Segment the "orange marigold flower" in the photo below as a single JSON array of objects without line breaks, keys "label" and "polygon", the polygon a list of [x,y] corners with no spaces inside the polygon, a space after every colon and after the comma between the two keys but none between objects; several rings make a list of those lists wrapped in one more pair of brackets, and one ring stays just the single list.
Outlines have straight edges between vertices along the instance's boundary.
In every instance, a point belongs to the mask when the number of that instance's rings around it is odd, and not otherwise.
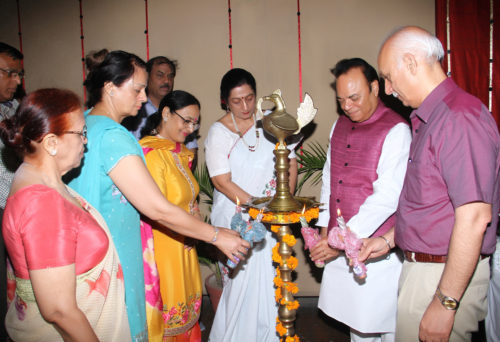
[{"label": "orange marigold flower", "polygon": [[296,294],[299,290],[299,289],[296,283],[291,282],[287,282],[286,284],[285,282],[285,289],[289,292],[293,294]]},{"label": "orange marigold flower", "polygon": [[293,270],[297,267],[298,263],[298,259],[296,257],[290,256],[286,261],[287,264],[289,268]]},{"label": "orange marigold flower", "polygon": [[282,297],[282,294],[281,287],[277,287],[279,288],[276,288],[275,293],[275,298],[277,303],[279,303]]},{"label": "orange marigold flower", "polygon": [[282,257],[276,252],[273,251],[272,256],[272,260],[276,263],[280,264],[281,265],[283,261],[282,262]]},{"label": "orange marigold flower", "polygon": [[284,243],[285,243],[289,246],[292,247],[296,244],[296,240],[294,236],[290,234],[285,234],[282,239]]},{"label": "orange marigold flower", "polygon": [[287,333],[286,327],[285,329],[281,323],[277,323],[276,328],[276,330],[280,336],[282,336]]},{"label": "orange marigold flower", "polygon": [[271,225],[271,231],[275,233],[278,233],[280,226],[278,225]]},{"label": "orange marigold flower", "polygon": [[279,288],[279,287],[283,286],[283,280],[279,277],[274,277],[273,281],[275,285],[275,286]]},{"label": "orange marigold flower", "polygon": [[300,338],[296,335],[292,336],[290,336],[286,337],[286,338],[285,342],[300,342]]},{"label": "orange marigold flower", "polygon": [[279,277],[281,277],[281,272],[279,268],[280,267],[276,267],[276,275]]},{"label": "orange marigold flower", "polygon": [[295,301],[289,302],[286,304],[288,310],[295,310],[299,308],[299,306],[300,306],[298,301],[297,300],[293,300]]}]

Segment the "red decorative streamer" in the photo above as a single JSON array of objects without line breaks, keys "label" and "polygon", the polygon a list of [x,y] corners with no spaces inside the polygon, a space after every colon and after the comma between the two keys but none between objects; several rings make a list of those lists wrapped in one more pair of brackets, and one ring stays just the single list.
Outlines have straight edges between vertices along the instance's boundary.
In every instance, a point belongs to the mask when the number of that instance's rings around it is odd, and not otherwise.
[{"label": "red decorative streamer", "polygon": [[[17,7],[17,13],[18,25],[19,45],[20,48],[19,49],[21,53],[23,53],[22,34],[21,24],[21,20],[20,9],[19,0],[16,1]],[[25,88],[25,80],[23,77],[22,82],[22,86],[24,90]],[[21,66],[24,71],[24,62],[25,61],[21,60]]]},{"label": "red decorative streamer", "polygon": [[[302,69],[301,48],[301,36],[300,7],[300,0],[297,0],[297,10],[298,32],[298,61],[299,83],[299,103],[302,103],[303,99],[302,95],[303,93],[302,78]],[[300,148],[300,155],[303,155],[303,146],[301,143]],[[302,168],[303,166],[304,165],[300,164],[299,168]]]},{"label": "red decorative streamer", "polygon": [[233,66],[233,62],[232,43],[232,34],[231,15],[231,5],[230,0],[228,0],[228,16],[229,34],[229,44],[230,62],[230,67],[232,70]]},{"label": "red decorative streamer", "polygon": [[148,0],[145,0],[145,22],[146,28],[144,32],[146,36],[146,57],[148,61],[149,59],[149,28],[148,9]]},{"label": "red decorative streamer", "polygon": [[300,104],[303,100],[302,93],[303,93],[302,80],[302,69],[301,48],[301,35],[300,8],[300,0],[297,0],[297,10],[298,30],[298,61],[299,81],[299,94]]},{"label": "red decorative streamer", "polygon": [[[82,73],[83,81],[84,83],[86,78],[85,59],[84,38],[83,23],[83,15],[82,4],[82,0],[79,0],[80,22],[80,29],[81,49],[81,53]],[[84,102],[86,102],[86,89],[87,88],[83,87],[83,94]]]}]

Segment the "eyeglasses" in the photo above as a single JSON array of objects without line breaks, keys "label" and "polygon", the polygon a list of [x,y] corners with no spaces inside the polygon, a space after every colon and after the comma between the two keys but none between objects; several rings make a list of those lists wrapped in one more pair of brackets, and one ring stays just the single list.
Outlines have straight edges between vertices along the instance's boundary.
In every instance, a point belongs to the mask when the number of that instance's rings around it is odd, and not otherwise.
[{"label": "eyeglasses", "polygon": [[171,111],[175,114],[180,118],[182,119],[185,127],[189,127],[194,131],[196,131],[200,126],[199,124],[191,120],[188,120],[181,116],[181,115],[174,111]]},{"label": "eyeglasses", "polygon": [[65,131],[61,133],[66,134],[77,134],[81,136],[82,138],[86,139],[87,137],[87,126],[85,125],[82,130],[83,131]]},{"label": "eyeglasses", "polygon": [[24,75],[24,72],[22,71],[20,71],[9,69],[0,68],[0,71],[2,71],[6,73],[9,78],[19,77],[19,79],[23,79]]}]

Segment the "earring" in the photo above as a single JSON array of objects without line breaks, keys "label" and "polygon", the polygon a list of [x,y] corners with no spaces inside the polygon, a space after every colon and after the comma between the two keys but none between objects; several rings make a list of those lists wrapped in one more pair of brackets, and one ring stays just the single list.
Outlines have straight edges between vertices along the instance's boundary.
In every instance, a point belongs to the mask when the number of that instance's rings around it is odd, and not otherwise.
[{"label": "earring", "polygon": [[115,95],[114,94],[113,91],[110,91],[109,94],[111,97]]},{"label": "earring", "polygon": [[49,151],[49,154],[52,156],[56,156],[57,152],[57,150],[55,149],[53,149]]},{"label": "earring", "polygon": [[166,115],[164,118],[163,116],[163,121],[166,123],[168,121],[168,117]]}]

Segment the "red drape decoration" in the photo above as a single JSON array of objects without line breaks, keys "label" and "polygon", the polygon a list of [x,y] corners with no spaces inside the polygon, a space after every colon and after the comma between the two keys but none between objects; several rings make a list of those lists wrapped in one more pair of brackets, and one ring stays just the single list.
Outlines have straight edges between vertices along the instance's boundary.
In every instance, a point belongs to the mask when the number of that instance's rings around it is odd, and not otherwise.
[{"label": "red drape decoration", "polygon": [[[451,76],[457,84],[468,92],[476,96],[487,106],[489,101],[489,74],[490,34],[490,0],[436,0],[436,34],[443,44],[445,49],[444,68],[448,71],[447,60],[447,54],[450,52]],[[500,54],[498,43],[495,47],[493,70],[496,76],[496,84],[499,83]],[[493,92],[493,102],[492,113],[500,126],[500,120],[498,92]],[[446,52],[447,46],[446,22],[447,2],[449,7],[450,31],[450,50]],[[496,16],[497,24],[496,32],[500,35],[500,17]],[[497,7],[494,12],[500,12]]]}]

